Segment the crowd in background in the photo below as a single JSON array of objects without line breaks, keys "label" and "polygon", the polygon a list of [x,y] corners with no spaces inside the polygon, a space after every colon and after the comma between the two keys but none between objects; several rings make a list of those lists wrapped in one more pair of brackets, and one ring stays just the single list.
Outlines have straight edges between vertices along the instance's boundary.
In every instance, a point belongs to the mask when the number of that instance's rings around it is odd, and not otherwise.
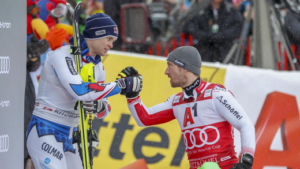
[{"label": "crowd in background", "polygon": [[[234,41],[240,37],[244,21],[251,5],[250,1],[240,0],[82,0],[80,20],[80,31],[82,32],[87,18],[96,13],[104,13],[110,16],[116,23],[121,34],[124,28],[121,22],[122,15],[120,12],[124,5],[129,4],[142,3],[149,9],[147,22],[149,25],[149,35],[148,42],[136,43],[130,46],[143,46],[142,49],[133,50],[137,47],[125,48],[129,46],[124,40],[124,37],[120,36],[114,44],[114,50],[122,50],[135,52],[146,53],[147,49],[158,41],[167,41],[177,36],[181,33],[191,34],[193,38],[193,46],[198,48],[204,61],[213,62],[217,61],[222,62],[232,46]],[[70,3],[73,7],[81,0],[28,0],[27,13],[29,17],[27,29],[27,41],[29,42],[30,35],[35,35],[36,39],[46,39],[50,45],[51,51],[63,45],[68,44],[68,40],[72,35],[72,20],[71,16],[67,10],[66,2]],[[48,27],[47,30],[33,30],[31,20],[37,18],[42,19]],[[153,4],[163,5],[164,10],[167,18],[154,18],[153,16],[158,13],[152,12]],[[34,10],[39,13],[35,15],[29,13]],[[203,8],[196,8],[199,3]],[[125,39],[127,35],[125,32]]]}]

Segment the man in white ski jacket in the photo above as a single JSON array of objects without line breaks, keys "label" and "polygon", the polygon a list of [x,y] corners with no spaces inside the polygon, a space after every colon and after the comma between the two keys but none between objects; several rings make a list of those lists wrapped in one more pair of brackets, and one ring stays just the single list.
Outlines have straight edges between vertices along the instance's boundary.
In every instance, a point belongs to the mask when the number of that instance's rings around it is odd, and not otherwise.
[{"label": "man in white ski jacket", "polygon": [[[236,100],[233,94],[222,85],[210,83],[202,81],[200,77],[201,59],[200,55],[195,47],[184,46],[176,49],[169,54],[167,60],[167,68],[165,73],[170,79],[171,87],[180,87],[184,90],[180,93],[173,95],[164,102],[150,108],[146,107],[139,96],[139,92],[134,92],[126,95],[127,99],[128,107],[132,115],[139,126],[148,126],[160,124],[168,122],[174,119],[178,121],[180,127],[191,169],[195,169],[202,166],[204,162],[217,162],[222,169],[251,169],[253,163],[255,148],[255,129],[244,110]],[[241,134],[242,151],[240,160],[237,159],[234,147],[234,133],[233,127],[237,128]]]},{"label": "man in white ski jacket", "polygon": [[105,118],[110,112],[110,107],[106,98],[120,93],[121,89],[126,92],[133,91],[139,91],[141,86],[141,82],[139,77],[131,77],[108,83],[105,83],[105,70],[101,61],[101,56],[105,56],[108,51],[113,47],[113,42],[118,38],[118,29],[114,21],[107,15],[99,13],[92,16],[86,20],[86,25],[83,34],[82,43],[81,47],[84,52],[82,60],[84,64],[91,63],[95,64],[94,69],[94,80],[98,83],[84,82],[75,68],[74,56],[70,52],[70,46],[64,46],[48,54],[41,74],[38,95],[32,117],[27,133],[27,147],[36,169],[79,169],[83,168],[78,149],[74,149],[72,145],[72,136],[74,131],[76,131],[79,121],[79,114],[75,107],[78,100],[83,101],[83,107],[86,113],[93,113],[96,118]]}]

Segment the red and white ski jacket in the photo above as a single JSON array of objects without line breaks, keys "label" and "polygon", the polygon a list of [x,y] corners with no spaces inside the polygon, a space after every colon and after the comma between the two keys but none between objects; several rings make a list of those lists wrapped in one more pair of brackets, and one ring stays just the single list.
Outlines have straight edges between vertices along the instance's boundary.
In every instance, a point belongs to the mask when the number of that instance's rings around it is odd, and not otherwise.
[{"label": "red and white ski jacket", "polygon": [[132,99],[127,99],[129,109],[132,115],[139,126],[147,126],[160,124],[168,122],[176,118],[181,128],[182,135],[185,145],[186,152],[188,157],[191,169],[198,168],[205,162],[217,162],[222,169],[226,167],[229,164],[236,163],[238,162],[234,148],[234,133],[233,126],[241,132],[242,153],[250,153],[254,156],[255,146],[255,130],[253,125],[244,110],[236,100],[231,92],[227,90],[221,85],[204,82],[199,77],[191,86],[193,91],[191,95],[187,95],[186,90],[180,93],[173,95],[165,102],[154,106],[150,108],[146,107],[139,97]]}]

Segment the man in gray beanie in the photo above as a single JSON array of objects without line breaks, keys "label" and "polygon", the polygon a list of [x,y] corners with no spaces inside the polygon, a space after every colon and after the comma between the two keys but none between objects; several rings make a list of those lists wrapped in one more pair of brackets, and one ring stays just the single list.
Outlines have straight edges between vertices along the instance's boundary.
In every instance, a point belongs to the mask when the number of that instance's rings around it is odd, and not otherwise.
[{"label": "man in gray beanie", "polygon": [[[176,119],[180,126],[185,146],[186,151],[190,164],[190,169],[195,169],[202,166],[204,162],[215,162],[219,165],[221,169],[251,169],[253,163],[255,148],[255,130],[253,125],[244,110],[236,100],[231,92],[221,85],[202,81],[200,77],[201,59],[200,55],[194,47],[184,46],[176,49],[169,54],[167,60],[167,67],[165,73],[170,79],[171,87],[181,87],[184,91],[173,95],[164,102],[149,108],[147,108],[140,98],[138,91],[133,95],[126,95],[129,110],[139,126],[148,126],[160,124]],[[233,130],[233,126],[241,132],[241,139],[242,151],[240,160],[235,156]],[[126,76],[130,76],[130,71],[125,70],[121,71],[127,73]]]}]

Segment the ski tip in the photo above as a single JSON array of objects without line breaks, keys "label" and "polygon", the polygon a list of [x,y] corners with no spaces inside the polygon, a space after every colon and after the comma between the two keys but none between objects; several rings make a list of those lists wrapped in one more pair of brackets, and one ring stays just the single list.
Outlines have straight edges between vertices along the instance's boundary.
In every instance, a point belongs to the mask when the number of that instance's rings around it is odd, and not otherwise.
[{"label": "ski tip", "polygon": [[[78,2],[75,8],[74,12],[74,16],[75,20],[78,20],[79,18],[80,12],[79,11],[81,7],[82,2],[80,2],[82,1]],[[77,11],[78,11],[78,12],[77,13]]]},{"label": "ski tip", "polygon": [[81,8],[81,6],[82,2],[80,2],[82,1],[78,2],[75,8],[76,11],[77,9]]},{"label": "ski tip", "polygon": [[73,18],[74,14],[74,9],[71,4],[67,2],[66,4],[69,11]]}]

